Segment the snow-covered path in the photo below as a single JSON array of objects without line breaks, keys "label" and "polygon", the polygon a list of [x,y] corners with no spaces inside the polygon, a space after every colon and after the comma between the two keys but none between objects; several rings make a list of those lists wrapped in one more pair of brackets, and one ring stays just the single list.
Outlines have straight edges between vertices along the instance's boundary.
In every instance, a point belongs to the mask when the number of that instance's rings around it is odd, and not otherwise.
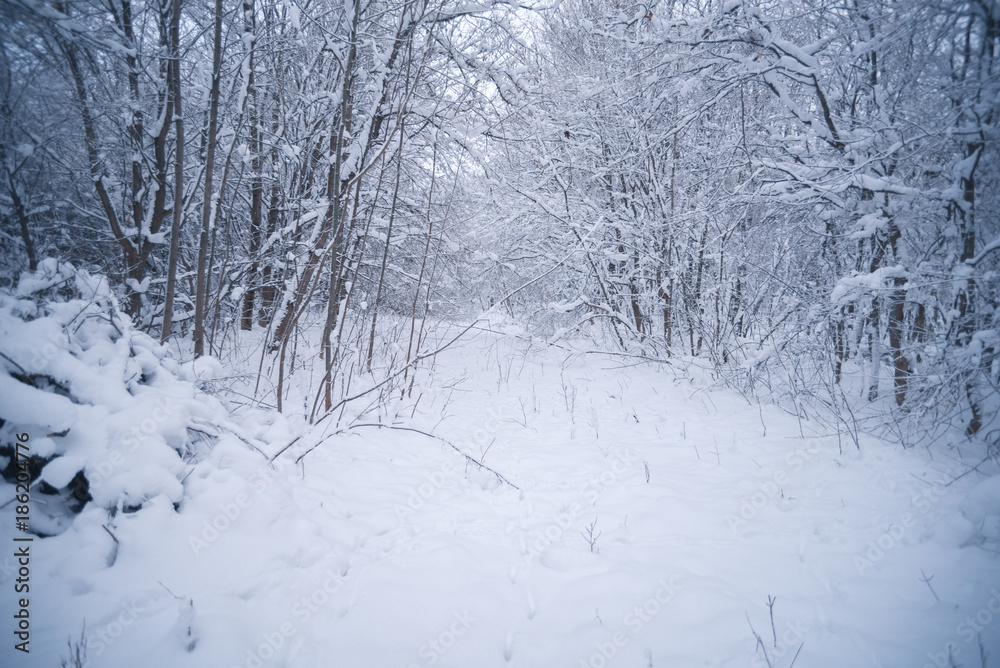
[{"label": "snow-covered path", "polygon": [[[863,440],[861,447],[813,432],[816,426],[773,407],[751,404],[735,392],[705,389],[666,370],[607,356],[576,356],[517,337],[480,334],[441,353],[432,371],[420,370],[412,396],[398,405],[396,426],[432,433],[500,473],[510,484],[469,463],[444,441],[409,430],[374,426],[306,435],[276,460],[274,469],[237,439],[222,439],[191,475],[180,511],[155,498],[140,512],[115,519],[117,540],[91,541],[107,514],[84,511],[68,533],[43,541],[34,568],[49,584],[33,601],[38,619],[31,665],[55,666],[85,616],[91,666],[486,667],[733,666],[815,667],[948,665],[949,648],[957,666],[980,666],[978,641],[1000,663],[1000,559],[997,540],[1000,485],[972,474],[944,488],[963,469],[955,451],[951,459]],[[252,425],[245,428],[272,432],[273,454],[290,440],[288,424]],[[317,442],[298,466],[293,460]]]}]

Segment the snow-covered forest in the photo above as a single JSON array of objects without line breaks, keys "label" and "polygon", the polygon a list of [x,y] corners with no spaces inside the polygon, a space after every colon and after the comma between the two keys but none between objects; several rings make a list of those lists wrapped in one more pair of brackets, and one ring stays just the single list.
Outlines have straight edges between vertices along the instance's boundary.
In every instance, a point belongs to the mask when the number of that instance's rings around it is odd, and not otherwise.
[{"label": "snow-covered forest", "polygon": [[1000,668],[1000,5],[999,0],[336,0],[0,0],[0,580],[4,666],[594,668],[688,666]]}]

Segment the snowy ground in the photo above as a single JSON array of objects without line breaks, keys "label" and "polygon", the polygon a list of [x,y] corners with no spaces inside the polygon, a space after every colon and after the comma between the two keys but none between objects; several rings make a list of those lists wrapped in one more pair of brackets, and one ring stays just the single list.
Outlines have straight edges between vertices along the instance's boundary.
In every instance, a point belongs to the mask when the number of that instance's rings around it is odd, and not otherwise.
[{"label": "snowy ground", "polygon": [[[981,666],[979,641],[989,654],[986,666],[1000,666],[1000,478],[971,474],[944,486],[969,468],[956,449],[906,451],[870,439],[843,443],[775,407],[751,404],[735,392],[704,388],[661,367],[630,364],[626,357],[581,356],[522,337],[480,332],[446,350],[383,424],[426,432],[371,426],[339,432],[328,420],[311,432],[295,421],[250,411],[236,415],[241,428],[268,443],[270,456],[301,435],[273,464],[237,438],[225,436],[191,468],[178,512],[165,496],[113,519],[90,503],[67,532],[35,543],[32,650],[29,656],[14,651],[7,632],[1,665],[57,667],[71,637],[88,636],[88,665],[119,667],[443,667],[760,666],[788,667],[927,666]],[[4,610],[12,609],[11,560],[2,564]],[[507,480],[475,466],[440,438],[483,463]],[[0,526],[13,527],[13,508],[0,510]]]}]

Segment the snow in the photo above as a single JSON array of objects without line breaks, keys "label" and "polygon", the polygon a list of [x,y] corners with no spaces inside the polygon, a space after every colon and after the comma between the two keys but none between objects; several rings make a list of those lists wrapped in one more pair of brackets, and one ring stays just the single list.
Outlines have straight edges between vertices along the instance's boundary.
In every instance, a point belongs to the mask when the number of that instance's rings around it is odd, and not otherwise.
[{"label": "snow", "polygon": [[880,211],[867,214],[861,217],[856,223],[857,229],[849,235],[849,239],[865,239],[870,238],[875,235],[878,231],[885,229],[890,220]]},{"label": "snow", "polygon": [[972,154],[957,162],[953,168],[953,175],[956,181],[966,180],[971,179],[982,152],[982,148],[977,148]]},{"label": "snow", "polygon": [[69,400],[64,397],[41,391],[17,381],[5,374],[0,374],[0,394],[6,398],[0,406],[0,419],[7,421],[16,421],[56,431],[62,431],[73,426],[77,420],[76,406]]},{"label": "snow", "polygon": [[839,279],[830,296],[830,301],[835,304],[845,304],[862,294],[876,293],[886,287],[886,280],[906,275],[905,269],[900,265],[890,267],[881,267],[873,272],[844,277]]},{"label": "snow", "polygon": [[300,11],[298,5],[293,2],[290,2],[285,4],[288,9],[288,15],[290,23],[295,30],[301,30]]},{"label": "snow", "polygon": [[147,292],[151,282],[151,278],[147,276],[140,282],[132,278],[126,278],[126,285],[133,291],[137,293],[143,294]]},{"label": "snow", "polygon": [[488,4],[472,2],[457,5],[446,13],[449,16],[459,16],[467,14],[483,13],[492,9],[492,5]]},{"label": "snow", "polygon": [[966,262],[973,266],[974,266],[980,263],[987,255],[1000,249],[1000,235],[986,244],[980,253],[974,258]]},{"label": "snow", "polygon": [[89,480],[89,493],[98,507],[113,508],[120,502],[132,506],[163,493],[176,503],[182,496],[183,455],[190,447],[188,431],[193,418],[209,419],[223,410],[221,402],[200,392],[191,380],[219,373],[210,358],[202,358],[187,374],[166,356],[165,348],[134,328],[118,311],[107,282],[53,261],[44,261],[38,273],[24,276],[12,295],[0,295],[0,348],[5,372],[0,374],[0,417],[6,422],[0,429],[0,439],[9,444],[12,433],[28,433],[40,445],[32,454],[53,458],[45,464],[40,478],[56,489],[62,489],[81,470]]},{"label": "snow", "polygon": [[553,311],[559,313],[568,313],[585,304],[585,300],[583,297],[579,297],[571,301],[559,303],[554,302],[549,304],[549,308]]},{"label": "snow", "polygon": [[921,195],[920,191],[916,188],[906,187],[899,184],[890,179],[879,176],[874,176],[870,174],[855,174],[852,178],[852,182],[856,187],[873,191],[874,192],[884,192],[905,195]]},{"label": "snow", "polygon": [[997,530],[1000,519],[1000,476],[993,476],[977,484],[967,495],[962,505],[962,515],[975,526],[982,526],[991,525],[994,540],[1000,539],[1000,534]]},{"label": "snow", "polygon": [[796,61],[807,68],[804,72],[813,70],[819,67],[819,62],[817,58],[791,42],[777,37],[771,37],[771,43],[783,52],[788,54]]},{"label": "snow", "polygon": [[[300,417],[229,405],[198,388],[206,380],[234,373],[212,358],[178,364],[155,342],[121,322],[101,299],[30,300],[26,287],[0,301],[4,354],[36,372],[44,366],[69,390],[69,397],[36,388],[26,394],[0,390],[0,415],[42,439],[41,420],[71,427],[42,475],[56,487],[84,468],[94,497],[60,534],[36,539],[32,547],[32,652],[27,659],[4,642],[2,665],[57,666],[70,638],[87,637],[90,665],[115,667],[542,666],[789,666],[833,667],[946,665],[948,650],[963,665],[978,665],[978,639],[992,653],[1000,649],[1000,530],[1000,477],[992,463],[971,472],[960,445],[905,451],[862,434],[860,448],[840,451],[837,436],[808,421],[663,366],[637,365],[609,355],[579,353],[591,344],[567,339],[549,346],[499,317],[436,356],[433,368],[420,368],[411,397],[391,401],[379,414],[308,426]],[[51,354],[34,359],[21,337],[52,333]],[[2,563],[4,606],[12,594],[10,557]],[[50,266],[86,288],[100,282]],[[13,505],[0,509],[2,526],[14,526]]]}]

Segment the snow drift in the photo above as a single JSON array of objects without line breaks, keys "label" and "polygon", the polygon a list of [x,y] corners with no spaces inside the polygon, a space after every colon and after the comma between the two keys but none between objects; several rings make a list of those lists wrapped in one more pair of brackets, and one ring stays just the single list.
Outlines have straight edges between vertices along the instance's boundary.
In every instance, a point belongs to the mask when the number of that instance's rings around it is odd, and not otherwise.
[{"label": "snow drift", "polygon": [[205,424],[227,413],[219,401],[197,389],[198,376],[213,372],[214,363],[202,359],[197,366],[176,364],[163,346],[135,328],[119,311],[107,281],[53,260],[45,260],[37,273],[24,275],[13,292],[0,292],[0,452],[4,478],[13,483],[19,467],[15,455],[15,435],[28,434],[27,466],[31,481],[32,511],[29,531],[42,537],[64,532],[75,515],[89,502],[112,512],[139,510],[148,500],[161,495],[175,505],[180,503],[186,462],[210,433]]}]

